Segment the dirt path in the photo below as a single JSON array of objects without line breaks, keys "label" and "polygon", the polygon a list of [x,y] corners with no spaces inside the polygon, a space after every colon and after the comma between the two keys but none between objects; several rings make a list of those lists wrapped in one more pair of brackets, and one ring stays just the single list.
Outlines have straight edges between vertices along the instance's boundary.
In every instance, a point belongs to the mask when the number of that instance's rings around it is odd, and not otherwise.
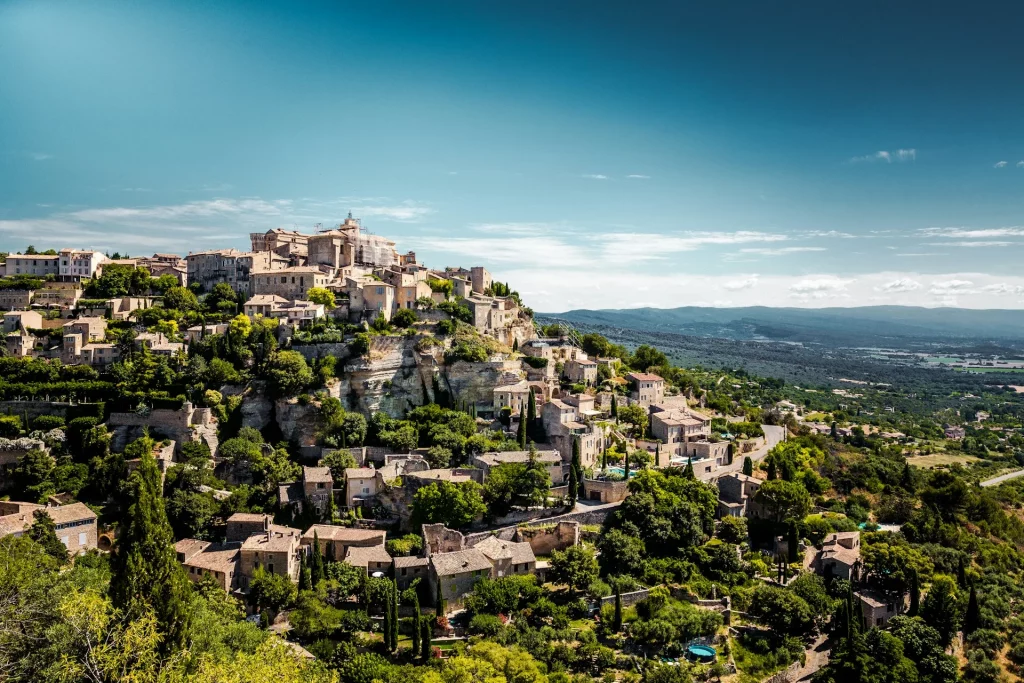
[{"label": "dirt path", "polygon": [[809,681],[814,674],[828,663],[829,659],[830,648],[826,635],[820,635],[814,642],[811,647],[805,651],[805,662],[802,668],[798,671],[794,677],[794,681]]}]

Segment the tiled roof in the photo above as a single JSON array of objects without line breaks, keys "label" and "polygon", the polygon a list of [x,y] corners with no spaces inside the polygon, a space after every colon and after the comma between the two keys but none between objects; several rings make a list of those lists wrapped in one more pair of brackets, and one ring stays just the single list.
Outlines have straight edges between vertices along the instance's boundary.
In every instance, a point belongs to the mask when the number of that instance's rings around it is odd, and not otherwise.
[{"label": "tiled roof", "polygon": [[333,525],[318,524],[312,526],[302,534],[302,540],[311,543],[315,534],[319,539],[337,541],[345,544],[358,542],[363,543],[376,540],[378,545],[383,546],[386,536],[386,532],[382,530],[364,529],[358,529]]},{"label": "tiled roof", "polygon": [[474,548],[448,553],[433,554],[430,559],[438,576],[449,576],[482,570],[490,572],[492,564],[483,553]]},{"label": "tiled roof", "polygon": [[[530,451],[511,451],[509,452],[497,452],[481,454],[478,458],[490,466],[495,466],[506,463],[522,463],[529,462],[530,458]],[[561,463],[562,459],[558,451],[552,450],[546,450],[544,451],[537,451],[536,456],[537,461],[543,463]]]},{"label": "tiled roof", "polygon": [[212,571],[227,573],[235,571],[240,559],[239,548],[237,544],[208,544],[207,546],[187,560],[184,564]]},{"label": "tiled roof", "polygon": [[248,513],[236,512],[229,517],[226,521],[229,523],[236,522],[263,522],[263,520],[270,516],[262,513]]},{"label": "tiled roof", "polygon": [[97,515],[83,503],[77,502],[57,507],[49,507],[44,508],[55,524],[61,524],[74,521],[89,520],[97,520]]},{"label": "tiled roof", "polygon": [[411,472],[403,475],[407,477],[428,480],[458,482],[467,481],[471,479],[470,475],[460,474],[456,474],[454,469],[430,469],[417,472]]},{"label": "tiled roof", "polygon": [[307,482],[314,482],[329,483],[333,482],[330,469],[329,467],[317,467],[303,466],[303,480]]},{"label": "tiled roof", "polygon": [[396,569],[425,566],[429,564],[429,558],[414,556],[400,556],[394,558],[394,565]]},{"label": "tiled roof", "polygon": [[370,562],[385,563],[390,564],[392,559],[385,549],[383,545],[373,545],[375,546],[355,547],[349,547],[345,558],[345,562],[351,565],[361,567],[367,567]]},{"label": "tiled roof", "polygon": [[346,480],[356,478],[362,479],[375,477],[376,473],[375,469],[371,467],[365,467],[363,468],[349,468],[345,469],[345,476]]},{"label": "tiled roof", "polygon": [[297,529],[275,525],[271,525],[269,533],[259,532],[253,534],[242,543],[242,550],[284,552],[289,551],[296,545],[301,532]]},{"label": "tiled roof", "polygon": [[505,541],[492,536],[476,544],[473,548],[483,553],[488,557],[492,559],[509,558],[513,564],[535,562],[536,558],[531,546],[526,542],[519,542]]},{"label": "tiled roof", "polygon": [[633,379],[635,381],[652,381],[650,382],[665,381],[662,377],[652,373],[638,373],[634,372],[627,375],[627,378]]}]

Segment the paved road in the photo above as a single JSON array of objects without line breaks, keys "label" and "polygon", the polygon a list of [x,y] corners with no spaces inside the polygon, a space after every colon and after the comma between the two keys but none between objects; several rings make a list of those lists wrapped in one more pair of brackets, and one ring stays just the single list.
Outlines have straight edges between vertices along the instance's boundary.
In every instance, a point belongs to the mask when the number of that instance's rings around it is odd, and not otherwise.
[{"label": "paved road", "polygon": [[827,664],[829,660],[830,648],[825,635],[819,635],[811,647],[805,651],[805,662],[802,668],[798,671],[794,677],[794,681],[809,681],[816,672]]},{"label": "paved road", "polygon": [[1024,475],[1024,469],[1014,471],[979,483],[981,487],[989,487],[996,486],[1004,482]]}]

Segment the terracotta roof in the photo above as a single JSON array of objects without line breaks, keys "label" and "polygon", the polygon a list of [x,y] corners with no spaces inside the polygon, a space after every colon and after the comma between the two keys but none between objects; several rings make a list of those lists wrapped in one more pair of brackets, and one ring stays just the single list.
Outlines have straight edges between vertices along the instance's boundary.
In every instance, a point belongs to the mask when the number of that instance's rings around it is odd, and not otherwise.
[{"label": "terracotta roof", "polygon": [[495,536],[491,536],[472,547],[493,560],[508,558],[514,564],[535,562],[536,558],[531,546],[526,542],[514,542],[501,540]]},{"label": "terracotta roof", "polygon": [[385,549],[383,545],[373,545],[375,546],[355,547],[349,547],[344,561],[351,565],[361,567],[367,567],[370,562],[385,563],[390,564],[392,559]]},{"label": "terracotta roof", "polygon": [[229,523],[234,522],[263,522],[265,518],[270,516],[262,513],[248,513],[236,512],[229,517],[226,521]]},{"label": "terracotta roof", "polygon": [[438,576],[449,576],[483,570],[490,572],[492,564],[483,553],[474,548],[459,551],[432,555],[430,559]]},{"label": "terracotta roof", "polygon": [[344,543],[363,543],[376,540],[378,545],[383,546],[386,536],[386,532],[382,530],[364,529],[358,529],[333,525],[319,524],[312,526],[302,534],[302,541],[312,543],[315,533],[319,539],[336,541]]},{"label": "terracotta roof", "polygon": [[652,373],[637,373],[635,372],[627,374],[627,378],[631,378],[635,381],[650,381],[654,382],[661,381],[665,380],[661,377]]},{"label": "terracotta roof", "polygon": [[345,469],[345,476],[346,480],[356,478],[364,479],[365,478],[373,478],[376,474],[376,470],[371,467],[366,468],[349,468]]},{"label": "terracotta roof", "polygon": [[236,570],[240,557],[240,552],[237,544],[208,544],[207,546],[187,560],[184,564],[227,574]]},{"label": "terracotta roof", "polygon": [[302,485],[297,482],[288,482],[290,483],[280,484],[278,488],[279,493],[278,500],[280,505],[287,505],[304,499],[304,491]]},{"label": "terracotta roof", "polygon": [[300,530],[284,526],[271,525],[269,533],[258,532],[253,534],[242,543],[242,550],[285,552],[289,551],[296,545],[301,534]]},{"label": "terracotta roof", "polygon": [[48,507],[44,509],[56,525],[74,521],[89,520],[96,521],[97,515],[83,503],[77,502],[57,507]]},{"label": "terracotta roof", "polygon": [[316,482],[329,483],[333,482],[330,469],[329,467],[317,467],[303,466],[303,480],[307,482]]},{"label": "terracotta roof", "polygon": [[823,550],[820,555],[820,560],[831,560],[836,561],[847,566],[853,566],[860,558],[860,554],[858,550],[846,548],[842,546],[833,546]]},{"label": "terracotta roof", "polygon": [[429,558],[413,556],[400,556],[393,559],[394,565],[396,569],[425,566],[429,564]]}]

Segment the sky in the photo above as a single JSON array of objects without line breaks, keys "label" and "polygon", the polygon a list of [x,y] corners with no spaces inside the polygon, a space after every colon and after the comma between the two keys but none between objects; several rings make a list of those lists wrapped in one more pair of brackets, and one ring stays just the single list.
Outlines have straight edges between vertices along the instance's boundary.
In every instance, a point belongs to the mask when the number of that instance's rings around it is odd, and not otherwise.
[{"label": "sky", "polygon": [[1019,27],[1024,24],[1023,3],[753,1],[709,2],[497,1],[323,2],[68,2],[0,0],[0,250],[73,247],[143,254],[248,246],[248,233],[282,226],[312,232],[354,213],[372,233],[387,235],[431,267],[484,265],[539,311],[650,306],[846,306],[888,304],[1024,309],[1024,95]]}]

